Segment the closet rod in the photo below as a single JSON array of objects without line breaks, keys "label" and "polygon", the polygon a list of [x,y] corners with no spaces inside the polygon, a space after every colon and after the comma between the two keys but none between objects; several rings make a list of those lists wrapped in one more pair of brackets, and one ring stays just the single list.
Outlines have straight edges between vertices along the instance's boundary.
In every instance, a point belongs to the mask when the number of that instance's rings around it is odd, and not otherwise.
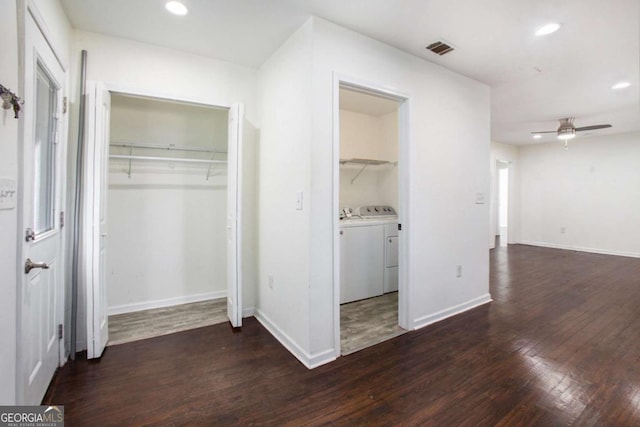
[{"label": "closet rod", "polygon": [[227,154],[227,151],[222,151],[215,149],[205,149],[189,147],[184,147],[172,145],[141,144],[129,143],[111,143],[110,146],[117,147],[135,148],[168,150],[181,151],[199,152],[208,153],[212,153]]},{"label": "closet rod", "polygon": [[109,157],[113,159],[145,160],[152,161],[158,161],[181,162],[191,163],[220,164],[227,164],[227,161],[221,160],[195,159],[182,158],[162,157],[146,156],[126,155],[122,155],[110,154]]}]

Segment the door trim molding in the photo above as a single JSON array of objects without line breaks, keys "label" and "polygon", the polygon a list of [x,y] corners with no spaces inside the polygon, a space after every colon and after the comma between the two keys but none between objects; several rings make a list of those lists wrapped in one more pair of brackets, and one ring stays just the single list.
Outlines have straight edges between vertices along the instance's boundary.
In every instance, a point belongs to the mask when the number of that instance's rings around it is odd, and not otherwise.
[{"label": "door trim molding", "polygon": [[233,107],[233,103],[220,102],[208,100],[203,98],[178,95],[174,93],[152,90],[147,90],[132,86],[115,83],[114,82],[102,81],[101,83],[103,84],[106,90],[113,94],[129,96],[136,96],[158,100],[191,104],[197,106],[202,106],[210,108],[217,108],[229,110]]},{"label": "door trim molding", "polygon": [[26,5],[26,10],[33,19],[50,48],[59,64],[65,73],[67,72],[67,64],[68,58],[62,54],[63,50],[58,48],[58,44],[54,38],[44,18],[38,8],[35,0],[27,0]]},{"label": "door trim molding", "polygon": [[[399,88],[334,71],[333,75],[332,90],[332,194],[333,278],[333,298],[334,356],[339,357],[341,353],[340,334],[340,245],[339,238],[340,224],[338,214],[340,208],[339,201],[340,175],[340,146],[339,93],[340,87],[344,87],[399,101],[398,118],[399,139],[398,144],[398,161],[402,166],[398,168],[398,197],[399,211],[398,222],[403,225],[403,231],[410,227],[410,162],[410,93]],[[411,304],[412,287],[410,277],[409,259],[410,237],[409,233],[404,232],[399,240],[399,280],[398,323],[403,329],[410,330],[414,329]]]},{"label": "door trim molding", "polygon": [[[112,94],[143,97],[157,100],[184,103],[221,109],[230,110],[236,105],[243,111],[244,103],[234,103],[229,105],[188,97],[179,96],[158,91],[141,90],[138,88],[106,81],[102,81],[87,79],[87,93],[95,92],[96,84]],[[84,298],[79,299],[79,305],[83,305],[86,318],[80,320],[79,324],[84,325],[85,330],[78,330],[78,351],[85,349],[91,344],[88,340],[89,336],[88,325],[89,316],[94,311],[90,308],[92,293],[92,279],[95,275],[92,261],[93,245],[91,241],[88,245],[81,245],[78,264],[81,271],[80,276],[85,282],[80,288]],[[81,234],[85,237],[90,234],[95,222],[94,217],[96,206],[92,203],[93,195],[95,169],[94,162],[101,159],[94,159],[94,154],[91,149],[87,149],[83,158],[84,168],[84,175],[87,179],[83,183],[81,199],[84,200],[81,210],[83,216]],[[89,97],[85,114],[87,119],[85,129],[87,145],[91,146],[89,142],[95,133],[95,107]],[[240,312],[245,313],[241,306]]]}]

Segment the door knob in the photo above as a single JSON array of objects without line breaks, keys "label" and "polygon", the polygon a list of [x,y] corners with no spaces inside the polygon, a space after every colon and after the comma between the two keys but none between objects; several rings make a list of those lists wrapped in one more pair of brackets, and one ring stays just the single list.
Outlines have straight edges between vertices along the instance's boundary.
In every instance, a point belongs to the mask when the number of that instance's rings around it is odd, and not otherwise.
[{"label": "door knob", "polygon": [[24,267],[25,274],[28,274],[32,269],[36,268],[49,269],[49,266],[45,263],[44,262],[40,263],[36,263],[32,262],[28,257],[25,263],[25,269]]}]

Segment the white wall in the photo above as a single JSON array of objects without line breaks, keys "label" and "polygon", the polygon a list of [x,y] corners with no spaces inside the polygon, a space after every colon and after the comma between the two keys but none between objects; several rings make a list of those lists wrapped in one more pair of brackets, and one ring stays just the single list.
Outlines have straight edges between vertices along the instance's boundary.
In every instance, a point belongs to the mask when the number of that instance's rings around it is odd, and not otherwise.
[{"label": "white wall", "polygon": [[[362,158],[397,162],[398,156],[398,139],[397,112],[376,116],[345,110],[340,110],[340,159]],[[353,208],[365,205],[389,205],[398,210],[398,171],[397,166],[392,164],[367,166],[353,182],[351,182],[362,168],[362,164],[348,164],[340,165],[340,206]]]},{"label": "white wall", "polygon": [[[333,227],[336,214],[333,204],[333,176],[339,153],[333,154],[333,72],[355,76],[406,93],[411,98],[409,144],[410,204],[404,218],[411,257],[408,261],[412,326],[419,327],[488,300],[488,204],[475,204],[476,193],[489,193],[489,88],[481,84],[361,35],[316,18],[308,21],[261,69],[262,134],[260,251],[261,269],[259,304],[261,310],[268,308],[278,329],[286,333],[301,351],[296,354],[308,367],[324,363],[335,357],[333,259]],[[305,190],[305,211],[295,211],[295,191]],[[279,270],[284,277],[276,277],[273,290],[269,288],[266,275]],[[464,276],[456,279],[456,264],[463,264]]]},{"label": "white wall", "polygon": [[256,70],[227,62],[133,41],[75,30],[73,36],[72,60],[74,71],[79,65],[81,49],[88,50],[87,79],[106,82],[110,88],[123,92],[138,92],[160,97],[196,102],[211,105],[229,106],[234,102],[245,102],[247,119],[252,123],[257,123],[255,95],[256,83]]},{"label": "white wall", "polygon": [[201,300],[225,297],[227,288],[226,207],[226,175],[218,175],[205,180],[206,167],[188,173],[183,171],[171,173],[136,171],[135,163],[130,180],[123,170],[124,162],[112,162],[110,166],[108,200],[108,222],[109,236],[107,258],[107,284],[109,313],[120,313]]},{"label": "white wall", "polygon": [[[329,354],[335,343],[333,319],[334,291],[332,270],[333,256],[332,164],[332,83],[335,72],[396,90],[410,97],[408,163],[406,167],[410,177],[408,209],[401,218],[405,225],[402,235],[408,242],[409,313],[412,327],[420,327],[472,306],[489,300],[489,271],[486,241],[488,230],[489,205],[475,203],[477,193],[489,194],[489,172],[486,165],[489,158],[490,118],[489,87],[364,36],[316,18],[314,22],[313,110],[311,198],[311,264],[310,268],[311,354]],[[463,276],[456,279],[456,265],[463,265]]]},{"label": "white wall", "polygon": [[[17,208],[8,210],[0,210],[0,268],[0,316],[0,340],[3,344],[0,348],[0,405],[15,404],[16,392],[16,311],[18,284],[16,250],[18,243],[18,235]],[[6,1],[0,3],[0,50],[4,59],[0,62],[0,83],[18,94],[18,48],[16,2]],[[9,110],[0,110],[0,178],[18,180],[18,120],[13,119],[13,112]]]},{"label": "white wall", "polygon": [[525,146],[520,148],[521,192],[521,243],[640,257],[640,219],[640,133],[574,139],[566,151],[560,143]]},{"label": "white wall", "polygon": [[[291,351],[301,360],[309,359],[309,278],[310,246],[309,225],[310,196],[311,86],[313,21],[308,21],[281,46],[261,67],[259,77],[261,119],[260,140],[259,201],[259,282],[256,317]],[[296,210],[297,192],[303,192],[303,210]],[[273,280],[270,286],[269,277]]]},{"label": "white wall", "polygon": [[[256,84],[257,71],[251,68],[147,44],[81,31],[73,31],[72,58],[74,71],[79,70],[80,52],[84,48],[88,53],[87,79],[105,82],[110,90],[126,93],[134,93],[164,98],[195,102],[207,105],[229,106],[234,102],[244,102],[246,109],[245,134],[255,138],[257,125]],[[245,286],[243,296],[243,305],[245,309],[253,307],[255,303],[254,284],[257,280],[257,274],[255,270],[256,260],[252,259],[244,263],[243,274]],[[85,330],[84,293],[79,298],[78,329],[78,337],[80,349],[86,344],[80,342],[86,334]],[[246,217],[244,236],[249,238],[255,235],[254,220]],[[256,241],[243,239],[246,255],[255,255],[257,249],[250,247],[256,245]],[[71,138],[72,145],[69,158],[75,160],[75,138]],[[72,98],[77,104],[78,96],[77,86]],[[257,196],[245,194],[248,202]],[[76,82],[79,77],[76,73],[73,78]]]},{"label": "white wall", "polygon": [[[207,180],[208,165],[173,162],[132,162],[131,178],[127,176],[129,160],[111,159],[109,176],[108,209],[109,249],[107,253],[107,282],[109,311],[114,314],[227,296],[227,248],[226,231],[227,187],[226,180],[227,168],[223,165],[214,165]],[[169,146],[216,149],[227,152],[228,114],[226,110],[113,95],[111,106],[111,140],[115,143],[157,144]],[[133,155],[183,157],[209,159],[213,155],[206,153],[142,149],[137,148],[132,151]],[[111,153],[128,154],[129,148],[111,147]],[[215,159],[225,160],[227,156],[218,154]]]},{"label": "white wall", "polygon": [[341,142],[340,157],[345,159],[354,158],[361,158],[379,160],[398,161],[398,141],[397,112],[377,116],[340,109],[340,136]]},{"label": "white wall", "polygon": [[[113,143],[133,143],[149,145],[168,145],[172,144],[178,147],[184,146],[195,148],[217,149],[226,152],[228,140],[228,111],[224,109],[203,107],[203,106],[144,98],[124,96],[115,94],[111,96],[111,133],[110,138]],[[156,155],[184,156],[187,152],[177,151],[159,151],[155,150],[143,152],[149,155]],[[188,155],[209,158],[210,154],[200,154],[192,152]]]},{"label": "white wall", "polygon": [[[0,404],[9,405],[16,403],[16,375],[17,317],[18,291],[22,278],[21,261],[16,258],[17,249],[22,241],[23,231],[18,229],[18,208],[0,211],[0,292],[2,296],[0,303],[0,339],[3,344],[0,349]],[[17,1],[2,1],[0,5],[0,50],[2,54],[0,65],[0,83],[20,96],[23,77],[19,57],[18,16]],[[21,144],[19,137],[20,120],[15,120],[11,110],[0,110],[0,177],[20,181],[19,150]],[[68,36],[70,28],[58,0],[41,0],[31,3],[39,8],[37,14],[40,18],[53,46],[65,65],[68,57]],[[25,7],[24,3],[20,1],[19,7]]]},{"label": "white wall", "polygon": [[490,219],[489,248],[495,248],[495,237],[498,233],[497,227],[498,219],[498,173],[496,167],[496,161],[501,161],[508,162],[509,175],[508,212],[508,243],[518,243],[519,239],[519,217],[520,213],[519,206],[520,191],[519,178],[519,147],[507,144],[495,142],[491,142],[491,151],[489,168],[490,172],[491,193],[490,202]]}]

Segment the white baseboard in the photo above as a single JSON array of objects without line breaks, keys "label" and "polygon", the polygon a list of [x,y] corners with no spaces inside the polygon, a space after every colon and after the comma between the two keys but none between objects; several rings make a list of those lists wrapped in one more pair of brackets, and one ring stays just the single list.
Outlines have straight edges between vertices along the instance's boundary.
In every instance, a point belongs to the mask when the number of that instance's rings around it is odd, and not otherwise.
[{"label": "white baseboard", "polygon": [[108,314],[113,315],[140,311],[158,308],[168,307],[176,305],[203,301],[222,298],[226,298],[226,290],[221,291],[210,292],[164,299],[119,305],[108,308]]},{"label": "white baseboard", "polygon": [[464,312],[492,301],[492,299],[489,293],[488,293],[471,300],[451,307],[429,315],[418,318],[414,320],[414,329],[419,329],[429,325]]},{"label": "white baseboard", "polygon": [[242,317],[244,318],[251,317],[255,315],[255,307],[246,307],[248,308],[243,308],[243,310]]},{"label": "white baseboard", "polygon": [[333,348],[331,348],[316,354],[314,354],[309,357],[309,361],[308,368],[313,369],[320,366],[331,362],[336,360],[335,351]]},{"label": "white baseboard", "polygon": [[566,245],[550,243],[530,241],[525,240],[521,240],[517,243],[519,244],[559,249],[600,254],[609,255],[629,257],[640,258],[640,252],[633,252],[610,250]]},{"label": "white baseboard", "polygon": [[311,355],[304,350],[292,339],[272,322],[261,310],[256,308],[255,311],[254,316],[274,337],[308,369],[312,369],[319,366],[330,362],[336,359],[334,349],[329,349],[317,354]]}]

